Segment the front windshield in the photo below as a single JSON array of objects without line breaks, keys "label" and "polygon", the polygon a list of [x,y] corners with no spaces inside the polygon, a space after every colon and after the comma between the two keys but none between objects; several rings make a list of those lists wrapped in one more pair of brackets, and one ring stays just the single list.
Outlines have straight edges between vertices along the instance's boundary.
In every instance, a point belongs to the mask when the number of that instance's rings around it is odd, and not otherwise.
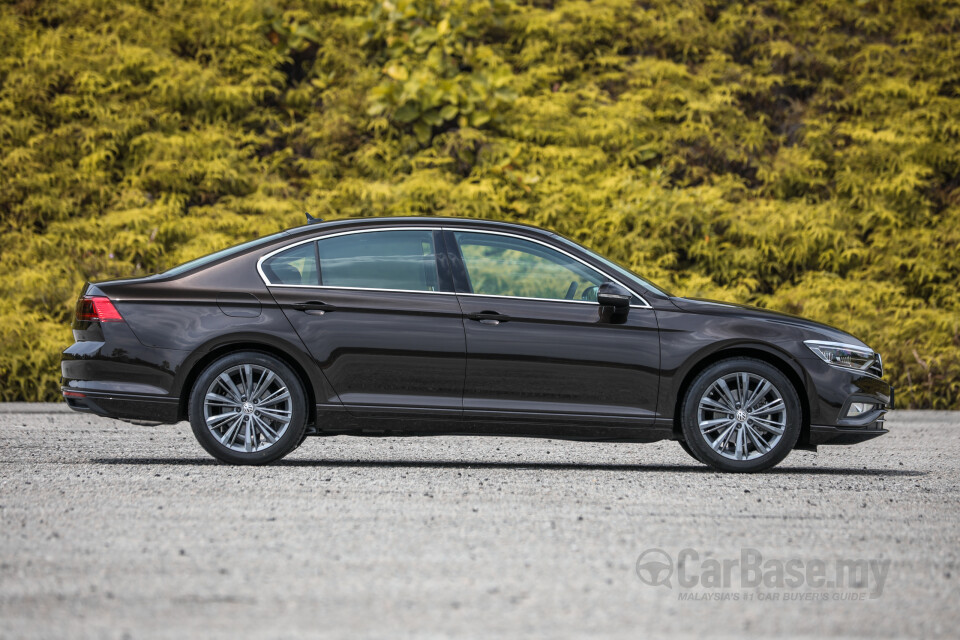
[{"label": "front windshield", "polygon": [[240,253],[244,251],[269,242],[282,237],[287,232],[281,232],[262,237],[209,254],[171,268],[159,275],[168,276],[174,276],[182,274],[188,271]]},{"label": "front windshield", "polygon": [[617,263],[610,260],[565,237],[558,234],[554,234],[556,238],[563,243],[586,252],[612,271],[621,276],[630,282],[635,283],[652,292],[667,297],[673,296],[658,286]]}]

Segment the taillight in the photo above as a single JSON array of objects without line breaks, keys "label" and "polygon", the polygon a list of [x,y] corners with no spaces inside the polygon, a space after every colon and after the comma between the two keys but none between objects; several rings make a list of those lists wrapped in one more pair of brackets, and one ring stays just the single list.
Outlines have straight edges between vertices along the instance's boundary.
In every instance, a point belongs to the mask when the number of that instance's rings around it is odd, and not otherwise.
[{"label": "taillight", "polygon": [[76,320],[83,322],[97,321],[104,322],[123,322],[123,318],[108,297],[98,296],[82,298],[78,303],[76,313]]}]

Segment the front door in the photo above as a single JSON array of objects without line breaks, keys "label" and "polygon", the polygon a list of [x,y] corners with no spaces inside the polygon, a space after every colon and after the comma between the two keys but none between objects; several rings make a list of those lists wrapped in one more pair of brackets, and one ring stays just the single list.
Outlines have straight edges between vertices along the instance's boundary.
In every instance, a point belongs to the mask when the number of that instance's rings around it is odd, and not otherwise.
[{"label": "front door", "polygon": [[404,229],[357,231],[326,236],[287,249],[263,261],[262,270],[270,285],[269,289],[348,410],[353,414],[371,417],[407,416],[444,417],[460,416],[465,364],[465,343],[461,312],[437,245],[443,241],[439,230],[409,227]]},{"label": "front door", "polygon": [[564,251],[534,240],[497,232],[445,231],[445,237],[458,273],[457,286],[466,335],[467,365],[463,404],[465,418],[494,417],[501,412],[521,412],[532,420],[567,417],[584,422],[606,418],[625,419],[626,423],[649,424],[655,415],[659,376],[659,339],[655,312],[638,298],[625,316],[613,318],[595,302],[597,287],[610,278]]}]

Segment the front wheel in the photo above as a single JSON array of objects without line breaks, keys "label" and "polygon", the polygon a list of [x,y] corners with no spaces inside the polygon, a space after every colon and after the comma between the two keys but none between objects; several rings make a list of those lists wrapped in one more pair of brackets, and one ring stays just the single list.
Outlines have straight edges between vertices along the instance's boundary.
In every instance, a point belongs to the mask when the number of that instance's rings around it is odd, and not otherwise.
[{"label": "front wheel", "polygon": [[685,452],[690,456],[699,462],[703,462],[690,447],[684,440],[678,440],[677,442],[684,452]]},{"label": "front wheel", "polygon": [[800,435],[801,413],[799,398],[792,384],[782,372],[766,362],[749,358],[736,358],[720,361],[708,367],[696,377],[685,395],[682,410],[682,426],[684,438],[696,458],[718,470],[732,472],[753,472],[768,469],[783,460],[794,447]]},{"label": "front wheel", "polygon": [[232,464],[267,464],[285,456],[299,445],[304,434],[307,420],[306,396],[299,378],[286,364],[272,356],[257,352],[242,352],[225,356],[211,363],[196,380],[192,390],[189,405],[189,419],[196,438],[206,451],[221,461]]}]

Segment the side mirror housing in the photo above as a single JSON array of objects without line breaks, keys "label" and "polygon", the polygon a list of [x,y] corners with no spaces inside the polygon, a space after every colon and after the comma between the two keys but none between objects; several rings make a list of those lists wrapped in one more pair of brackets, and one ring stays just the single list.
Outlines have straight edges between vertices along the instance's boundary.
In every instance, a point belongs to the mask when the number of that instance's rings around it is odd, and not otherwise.
[{"label": "side mirror housing", "polygon": [[613,282],[604,282],[599,287],[597,294],[597,301],[602,306],[609,306],[618,311],[626,310],[629,306],[632,295],[627,289]]}]

